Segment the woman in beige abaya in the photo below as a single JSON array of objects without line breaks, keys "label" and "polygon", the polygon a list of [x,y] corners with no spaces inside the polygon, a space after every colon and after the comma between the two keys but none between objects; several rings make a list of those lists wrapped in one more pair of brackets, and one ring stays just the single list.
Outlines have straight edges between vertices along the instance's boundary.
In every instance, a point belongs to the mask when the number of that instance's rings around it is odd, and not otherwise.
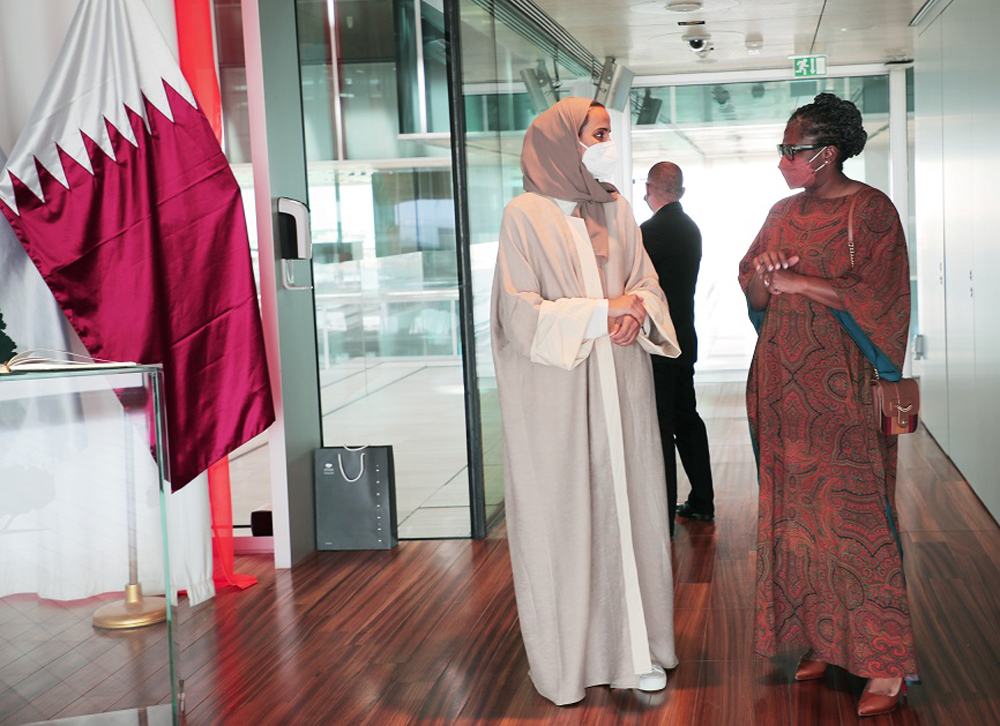
[{"label": "woman in beige abaya", "polygon": [[518,614],[533,684],[541,695],[560,705],[582,700],[587,687],[599,685],[657,691],[667,684],[664,670],[675,667],[671,560],[663,466],[649,354],[676,357],[679,353],[666,302],[628,203],[609,182],[617,161],[606,108],[587,99],[567,97],[540,115],[526,133],[521,160],[525,191],[504,210],[492,303],[492,338],[502,417],[507,521]]}]

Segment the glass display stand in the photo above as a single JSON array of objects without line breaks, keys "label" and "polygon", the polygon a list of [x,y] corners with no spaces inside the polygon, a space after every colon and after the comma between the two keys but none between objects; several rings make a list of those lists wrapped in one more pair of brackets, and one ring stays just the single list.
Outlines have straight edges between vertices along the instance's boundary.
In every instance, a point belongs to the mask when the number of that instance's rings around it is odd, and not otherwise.
[{"label": "glass display stand", "polygon": [[169,477],[161,366],[107,365],[44,370],[27,368],[0,376],[0,725],[44,723],[73,724],[180,724],[183,697],[177,665],[178,639],[176,597],[169,579],[166,494]]}]

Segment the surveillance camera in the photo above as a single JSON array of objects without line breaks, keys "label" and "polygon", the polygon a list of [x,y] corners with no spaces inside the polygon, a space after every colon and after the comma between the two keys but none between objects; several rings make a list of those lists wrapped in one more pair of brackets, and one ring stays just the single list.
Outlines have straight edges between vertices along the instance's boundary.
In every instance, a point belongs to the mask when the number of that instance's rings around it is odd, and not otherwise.
[{"label": "surveillance camera", "polygon": [[714,46],[711,41],[711,35],[704,31],[691,31],[683,36],[682,39],[688,46],[691,51],[702,55],[710,51],[714,50]]}]

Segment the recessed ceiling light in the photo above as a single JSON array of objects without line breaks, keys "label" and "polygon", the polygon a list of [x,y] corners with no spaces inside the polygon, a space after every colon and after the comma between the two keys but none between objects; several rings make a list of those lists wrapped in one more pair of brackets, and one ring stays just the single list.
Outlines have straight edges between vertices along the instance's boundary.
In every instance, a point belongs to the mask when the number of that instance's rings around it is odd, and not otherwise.
[{"label": "recessed ceiling light", "polygon": [[[749,0],[628,0],[627,4],[629,12],[636,13],[662,16],[664,12],[690,15],[697,12],[716,13],[738,7]],[[793,0],[768,0],[772,4],[783,4],[795,1]]]},{"label": "recessed ceiling light", "polygon": [[668,12],[686,13],[701,10],[703,6],[703,2],[700,0],[670,0],[665,7]]}]

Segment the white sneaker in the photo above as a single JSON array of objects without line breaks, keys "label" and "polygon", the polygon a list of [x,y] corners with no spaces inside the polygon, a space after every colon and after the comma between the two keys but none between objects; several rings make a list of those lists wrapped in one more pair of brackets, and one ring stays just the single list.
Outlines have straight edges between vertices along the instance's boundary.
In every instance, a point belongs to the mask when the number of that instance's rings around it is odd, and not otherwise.
[{"label": "white sneaker", "polygon": [[638,689],[645,692],[652,692],[662,690],[667,685],[667,676],[663,668],[660,665],[652,664],[652,672],[640,675],[639,680]]}]

